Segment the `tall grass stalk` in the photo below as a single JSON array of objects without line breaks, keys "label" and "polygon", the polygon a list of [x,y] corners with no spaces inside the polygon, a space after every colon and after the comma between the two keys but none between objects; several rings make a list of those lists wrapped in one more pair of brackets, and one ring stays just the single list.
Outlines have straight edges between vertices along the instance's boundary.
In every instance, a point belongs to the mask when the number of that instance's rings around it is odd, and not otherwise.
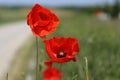
[{"label": "tall grass stalk", "polygon": [[8,80],[8,72],[6,75],[6,80]]},{"label": "tall grass stalk", "polygon": [[89,80],[88,71],[88,62],[87,57],[83,58],[85,59],[85,80]]}]

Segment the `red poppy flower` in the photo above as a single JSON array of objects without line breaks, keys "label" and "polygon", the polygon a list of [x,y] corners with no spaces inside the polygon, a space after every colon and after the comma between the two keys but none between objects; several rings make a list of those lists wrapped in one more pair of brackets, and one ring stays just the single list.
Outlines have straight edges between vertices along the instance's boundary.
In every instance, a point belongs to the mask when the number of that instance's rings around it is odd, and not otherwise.
[{"label": "red poppy flower", "polygon": [[62,73],[58,70],[54,68],[49,68],[47,69],[43,72],[44,80],[60,80],[62,76]]},{"label": "red poppy flower", "polygon": [[79,50],[78,41],[76,39],[72,38],[54,38],[56,37],[53,38],[49,40],[44,40],[45,48],[46,46],[46,51],[48,55],[48,56],[52,59],[44,63],[48,66],[52,66],[52,63],[55,62],[59,63],[63,63],[67,62],[71,60],[76,61],[76,57],[75,56]]},{"label": "red poppy flower", "polygon": [[57,25],[58,27],[59,21],[59,20],[56,15],[49,10],[43,7],[38,4],[36,4],[32,9],[30,12],[27,16],[27,23],[30,27],[34,35],[39,37],[43,38],[47,37],[45,36],[52,33],[56,30]]}]

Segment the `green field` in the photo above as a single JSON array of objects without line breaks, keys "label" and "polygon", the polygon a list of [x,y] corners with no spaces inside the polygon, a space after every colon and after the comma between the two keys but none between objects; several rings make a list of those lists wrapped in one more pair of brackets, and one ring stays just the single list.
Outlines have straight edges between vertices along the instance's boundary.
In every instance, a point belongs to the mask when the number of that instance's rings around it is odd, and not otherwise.
[{"label": "green field", "polygon": [[19,21],[25,19],[26,17],[27,12],[28,14],[29,8],[17,7],[8,7],[10,8],[6,7],[0,7],[0,24],[11,22]]},{"label": "green field", "polygon": [[[118,20],[116,20],[100,21],[100,20],[96,18],[94,14],[80,13],[79,11],[73,10],[60,10],[55,13],[59,16],[60,20],[60,24],[55,33],[48,37],[46,38],[50,38],[54,36],[59,37],[73,37],[78,39],[79,41],[79,45],[81,49],[78,55],[77,56],[77,62],[70,62],[62,65],[63,77],[63,79],[61,80],[84,80],[85,78],[85,71],[84,67],[85,63],[84,64],[84,59],[85,55],[88,59],[89,69],[89,80],[119,80],[120,78],[120,59],[119,61],[120,53],[120,32],[119,34],[120,24]],[[44,46],[43,48],[40,41],[39,45],[40,43],[40,63],[43,65],[44,60],[47,60],[48,58],[45,53],[44,50]],[[59,68],[59,65],[55,64],[53,65],[56,66]],[[74,77],[75,77],[75,79],[71,79]]]}]

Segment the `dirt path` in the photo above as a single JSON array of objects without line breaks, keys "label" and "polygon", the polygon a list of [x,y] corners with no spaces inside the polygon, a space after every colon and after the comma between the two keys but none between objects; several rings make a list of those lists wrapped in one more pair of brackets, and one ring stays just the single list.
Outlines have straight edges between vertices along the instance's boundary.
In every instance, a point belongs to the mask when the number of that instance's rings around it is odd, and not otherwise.
[{"label": "dirt path", "polygon": [[25,21],[23,21],[21,22],[11,23],[3,25],[0,25],[0,80],[4,73],[6,73],[7,69],[9,68],[10,64],[11,63],[13,58],[14,58],[16,52],[19,48],[21,46],[31,33],[29,29],[29,26],[28,28]]}]

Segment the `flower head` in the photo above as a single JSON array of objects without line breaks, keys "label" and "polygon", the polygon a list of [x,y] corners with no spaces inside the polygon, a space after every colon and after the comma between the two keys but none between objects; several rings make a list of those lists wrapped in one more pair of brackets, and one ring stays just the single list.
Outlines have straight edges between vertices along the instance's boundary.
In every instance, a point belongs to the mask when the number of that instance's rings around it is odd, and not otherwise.
[{"label": "flower head", "polygon": [[56,15],[49,10],[43,7],[38,4],[35,4],[35,5],[27,16],[27,23],[30,27],[34,35],[38,37],[45,38],[46,36],[47,35],[53,33],[56,29],[57,25],[58,27],[59,21],[59,20]]},{"label": "flower head", "polygon": [[58,70],[54,68],[49,68],[47,69],[43,72],[44,80],[60,80],[62,76],[62,73]]},{"label": "flower head", "polygon": [[55,38],[55,37],[49,40],[44,40],[45,48],[46,46],[46,51],[48,55],[48,56],[52,59],[44,63],[48,66],[52,66],[53,61],[54,62],[61,63],[69,62],[71,60],[76,61],[76,57],[75,56],[79,50],[78,41],[76,39],[72,38]]}]

